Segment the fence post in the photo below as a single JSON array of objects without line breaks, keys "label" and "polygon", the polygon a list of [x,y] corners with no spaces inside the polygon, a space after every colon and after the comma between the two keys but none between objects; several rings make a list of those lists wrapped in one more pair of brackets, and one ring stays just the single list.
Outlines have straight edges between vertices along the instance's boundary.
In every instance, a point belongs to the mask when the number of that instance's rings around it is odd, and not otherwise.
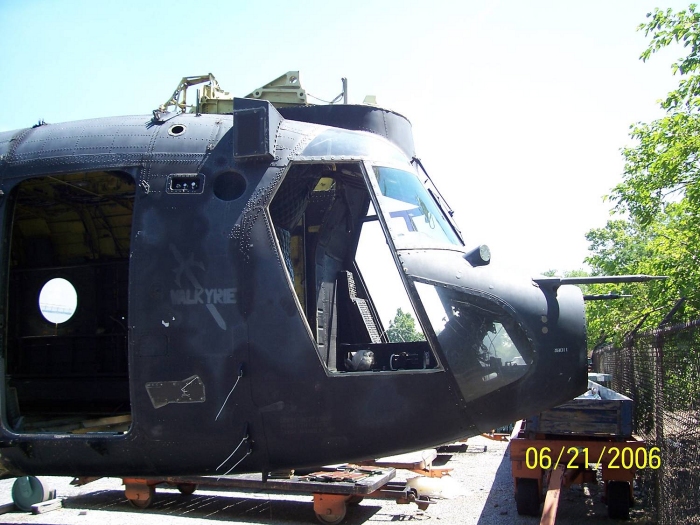
[{"label": "fence post", "polygon": [[[664,434],[664,410],[665,406],[664,399],[665,382],[664,359],[664,338],[657,332],[654,338],[655,373],[654,394],[655,445],[660,448],[663,457],[667,457]],[[656,472],[657,480],[655,484],[656,518],[658,523],[663,524],[669,523],[666,514],[665,473],[665,466],[663,460]]]}]

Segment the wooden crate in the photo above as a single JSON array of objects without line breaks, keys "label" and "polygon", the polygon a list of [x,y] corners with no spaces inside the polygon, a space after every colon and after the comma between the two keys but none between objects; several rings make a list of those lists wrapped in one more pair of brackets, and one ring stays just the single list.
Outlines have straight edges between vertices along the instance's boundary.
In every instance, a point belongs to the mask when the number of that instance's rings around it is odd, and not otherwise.
[{"label": "wooden crate", "polygon": [[526,424],[527,431],[534,433],[565,435],[571,434],[595,436],[614,436],[626,438],[632,436],[632,422],[634,403],[631,399],[610,389],[589,380],[588,389],[596,388],[602,399],[595,399],[590,397],[580,396],[554,408],[540,413],[527,419]]}]

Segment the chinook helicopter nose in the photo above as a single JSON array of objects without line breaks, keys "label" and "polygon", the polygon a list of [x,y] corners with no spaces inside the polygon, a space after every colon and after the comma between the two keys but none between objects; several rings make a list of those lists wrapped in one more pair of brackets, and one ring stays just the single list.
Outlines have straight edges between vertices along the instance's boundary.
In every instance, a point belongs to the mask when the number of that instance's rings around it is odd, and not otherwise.
[{"label": "chinook helicopter nose", "polygon": [[446,369],[455,380],[465,403],[494,407],[491,411],[480,410],[477,425],[483,429],[489,429],[533,414],[569,400],[585,391],[587,383],[587,362],[584,305],[581,292],[576,286],[557,286],[533,279],[520,278],[490,265],[490,250],[483,245],[466,253],[451,252],[407,251],[401,254],[401,260],[408,273],[413,276],[416,291],[431,326],[435,345]]}]

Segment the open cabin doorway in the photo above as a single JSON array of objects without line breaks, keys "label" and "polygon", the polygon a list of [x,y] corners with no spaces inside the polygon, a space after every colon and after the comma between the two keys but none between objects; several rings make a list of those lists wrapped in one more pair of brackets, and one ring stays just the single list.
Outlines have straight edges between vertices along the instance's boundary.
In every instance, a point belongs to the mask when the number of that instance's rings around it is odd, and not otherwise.
[{"label": "open cabin doorway", "polygon": [[128,365],[128,304],[130,245],[135,191],[134,178],[122,172],[94,172],[26,178],[12,189],[6,212],[5,237],[9,239],[9,251],[5,259],[7,283],[4,377],[5,381],[3,424],[18,433],[38,433],[43,432],[81,434],[92,432],[124,433],[131,425]]},{"label": "open cabin doorway", "polygon": [[439,363],[427,340],[391,251],[368,189],[365,170],[361,163],[317,163],[294,163],[288,170],[269,207],[270,218],[280,251],[280,259],[287,272],[302,315],[306,321],[320,357],[330,375],[335,377],[354,372],[420,373],[438,370]]}]

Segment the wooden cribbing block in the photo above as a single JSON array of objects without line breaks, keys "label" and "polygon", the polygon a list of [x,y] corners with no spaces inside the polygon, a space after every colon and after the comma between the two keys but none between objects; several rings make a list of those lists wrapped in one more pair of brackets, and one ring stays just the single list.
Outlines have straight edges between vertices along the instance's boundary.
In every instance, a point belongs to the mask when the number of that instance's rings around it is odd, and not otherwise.
[{"label": "wooden cribbing block", "polygon": [[56,510],[62,507],[62,502],[60,498],[57,498],[38,503],[31,506],[32,514],[41,514]]}]

